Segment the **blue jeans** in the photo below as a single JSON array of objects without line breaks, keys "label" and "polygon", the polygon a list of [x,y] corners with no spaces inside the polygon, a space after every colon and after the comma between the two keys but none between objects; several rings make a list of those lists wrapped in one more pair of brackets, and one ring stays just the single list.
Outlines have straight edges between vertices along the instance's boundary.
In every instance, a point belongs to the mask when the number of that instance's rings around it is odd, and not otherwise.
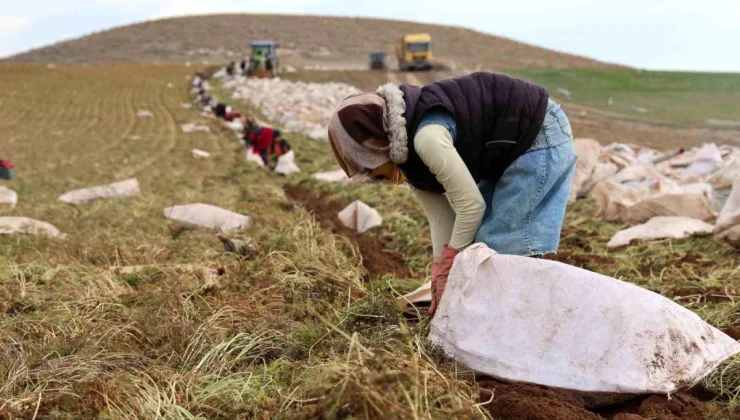
[{"label": "blue jeans", "polygon": [[543,126],[530,149],[512,163],[495,186],[483,180],[478,186],[486,203],[486,213],[474,241],[484,243],[500,254],[535,256],[556,252],[560,241],[560,235],[577,159],[569,120],[558,104],[550,100]]}]

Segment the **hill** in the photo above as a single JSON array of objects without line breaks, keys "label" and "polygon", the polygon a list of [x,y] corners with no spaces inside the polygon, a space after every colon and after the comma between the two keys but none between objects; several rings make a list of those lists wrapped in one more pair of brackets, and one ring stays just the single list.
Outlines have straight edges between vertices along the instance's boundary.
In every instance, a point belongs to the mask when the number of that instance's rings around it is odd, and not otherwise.
[{"label": "hill", "polygon": [[456,66],[474,69],[616,67],[592,59],[558,52],[464,28],[378,19],[307,16],[237,14],[194,16],[149,21],[112,29],[30,51],[6,59],[5,61],[28,63],[158,62],[181,63],[220,63],[239,59],[248,51],[250,41],[270,38],[278,42],[283,63],[297,65],[364,65],[370,50],[384,50],[392,54],[394,41],[405,33],[426,32],[432,34],[436,56],[442,59],[454,62]]}]

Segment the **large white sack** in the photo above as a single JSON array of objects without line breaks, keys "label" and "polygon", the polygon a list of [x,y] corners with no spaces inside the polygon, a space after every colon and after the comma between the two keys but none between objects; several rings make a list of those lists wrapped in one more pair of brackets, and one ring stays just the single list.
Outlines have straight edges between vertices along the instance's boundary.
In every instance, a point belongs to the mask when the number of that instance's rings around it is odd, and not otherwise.
[{"label": "large white sack", "polygon": [[575,201],[579,195],[584,185],[593,173],[601,152],[601,144],[597,141],[593,139],[581,138],[573,140],[578,159],[575,171],[573,178],[569,201]]},{"label": "large white sack", "polygon": [[716,144],[710,143],[711,144],[706,144],[698,151],[694,157],[694,161],[689,166],[681,175],[682,179],[688,179],[694,177],[703,177],[715,173],[724,166],[723,158]]},{"label": "large white sack", "polygon": [[340,212],[339,211],[338,217],[344,226],[359,233],[363,233],[372,228],[381,226],[382,222],[382,218],[378,212],[373,208],[358,199],[352,203]]},{"label": "large white sack", "polygon": [[707,234],[712,232],[714,228],[712,225],[700,220],[687,217],[673,216],[661,216],[652,218],[648,222],[625,229],[618,232],[613,236],[607,244],[607,247],[612,248],[629,245],[633,240],[638,241],[646,241],[664,239],[679,239],[687,237],[693,234]]},{"label": "large white sack", "polygon": [[598,162],[595,166],[594,171],[578,193],[578,197],[585,197],[591,192],[596,184],[601,181],[609,178],[615,175],[619,169],[616,164],[610,162],[604,163]]},{"label": "large white sack", "polygon": [[16,192],[4,186],[0,186],[0,204],[6,204],[13,208],[15,207],[17,203],[18,197]]},{"label": "large white sack", "polygon": [[246,154],[246,161],[257,165],[260,167],[265,167],[265,165],[260,155],[255,154],[252,147],[251,147],[247,149]]},{"label": "large white sack", "polygon": [[350,179],[342,169],[332,171],[322,172],[312,174],[312,178],[323,181],[328,182],[342,182]]},{"label": "large white sack", "polygon": [[647,394],[651,393],[668,394],[697,383],[723,361],[740,351],[740,344],[703,321],[694,313],[659,295],[634,285],[559,262],[508,255],[499,255],[482,244],[475,244],[457,256],[449,277],[449,281],[431,325],[429,339],[459,363],[479,373],[507,381],[526,382],[575,391]]},{"label": "large white sack", "polygon": [[720,233],[735,226],[740,225],[740,180],[736,180],[734,183],[729,197],[722,209],[716,223],[715,230],[716,233]]},{"label": "large white sack", "polygon": [[709,199],[702,193],[693,193],[691,194],[671,194],[654,196],[644,199],[627,209],[624,216],[623,221],[631,225],[643,223],[657,216],[682,216],[706,221],[715,218],[717,215],[713,208]]},{"label": "large white sack", "polygon": [[59,197],[59,201],[72,204],[82,204],[96,199],[107,198],[120,198],[137,196],[141,195],[138,181],[135,177],[122,181],[90,188],[74,190],[66,193]]},{"label": "large white sack", "polygon": [[740,157],[733,157],[718,171],[708,178],[707,182],[711,184],[715,189],[719,189],[730,188],[735,180],[740,179]]},{"label": "large white sack", "polygon": [[611,221],[621,221],[625,220],[627,210],[631,207],[650,195],[650,191],[646,189],[640,189],[620,184],[609,180],[605,180],[596,184],[591,194],[595,201],[596,207],[596,212],[595,217],[602,220]]},{"label": "large white sack", "polygon": [[686,184],[680,185],[682,192],[688,194],[702,194],[711,202],[714,197],[714,189],[711,184],[704,182],[698,182],[696,183]]},{"label": "large white sack", "polygon": [[300,172],[300,168],[295,164],[295,154],[293,150],[290,151],[279,157],[274,172],[282,175],[286,175]]},{"label": "large white sack", "polygon": [[242,229],[247,228],[251,225],[251,221],[250,217],[208,204],[198,203],[169,207],[164,209],[164,214],[166,218],[188,226],[202,227],[210,229],[216,229],[225,234]]},{"label": "large white sack", "polygon": [[56,227],[49,223],[24,217],[0,217],[0,234],[22,234],[41,235],[58,238],[63,238],[65,235],[60,232]]}]

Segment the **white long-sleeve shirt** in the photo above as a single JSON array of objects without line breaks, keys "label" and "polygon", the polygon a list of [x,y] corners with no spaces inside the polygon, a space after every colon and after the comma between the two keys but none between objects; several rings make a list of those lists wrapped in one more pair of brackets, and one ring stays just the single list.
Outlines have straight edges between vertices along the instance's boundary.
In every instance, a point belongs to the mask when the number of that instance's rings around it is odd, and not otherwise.
[{"label": "white long-sleeve shirt", "polygon": [[445,195],[418,190],[414,190],[428,218],[431,228],[434,259],[438,261],[446,244],[457,250],[462,250],[472,243],[479,228],[486,208],[483,198],[473,178],[464,162],[454,147],[452,135],[443,125],[426,125],[417,132],[413,140],[416,151],[424,163],[446,190]]}]

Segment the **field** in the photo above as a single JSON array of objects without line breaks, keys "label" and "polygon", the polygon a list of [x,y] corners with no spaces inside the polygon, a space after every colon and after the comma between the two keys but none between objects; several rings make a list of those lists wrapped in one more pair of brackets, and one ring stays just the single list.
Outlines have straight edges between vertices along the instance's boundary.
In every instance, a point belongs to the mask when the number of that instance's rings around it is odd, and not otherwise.
[{"label": "field", "polygon": [[[459,418],[598,419],[631,412],[653,419],[733,418],[740,386],[740,359],[729,361],[689,394],[643,398],[610,410],[585,409],[583,400],[572,394],[530,386],[509,386],[464,372],[426,343],[429,320],[403,316],[394,297],[421,284],[426,275],[431,241],[423,212],[407,189],[367,184],[354,188],[320,184],[307,175],[336,167],[325,143],[290,134],[302,173],[284,179],[245,164],[243,146],[218,123],[180,105],[189,101],[185,83],[193,68],[175,65],[0,65],[0,153],[18,166],[19,180],[7,184],[20,193],[17,209],[0,208],[0,216],[21,215],[48,221],[69,235],[64,241],[27,236],[0,236],[0,418],[102,419],[287,418]],[[740,253],[708,236],[607,252],[606,240],[622,226],[593,220],[592,202],[582,200],[569,208],[558,260],[626,280],[668,296],[734,336],[740,337]],[[243,253],[227,253],[214,233],[171,225],[161,214],[164,207],[192,202],[210,203],[253,216],[254,226],[234,239],[251,240]],[[140,180],[143,197],[71,206],[56,201],[67,190],[134,177]],[[376,207],[384,217],[383,227],[360,238],[335,225],[332,213],[356,198]],[[200,121],[210,125],[212,133],[182,133],[180,124]],[[194,160],[189,153],[193,147],[212,152],[211,159]],[[151,110],[152,118],[136,117],[138,110]],[[145,266],[125,271],[121,266]]]},{"label": "field", "polygon": [[[527,70],[509,70],[508,72],[544,86],[558,98],[591,107],[623,114],[640,116],[649,119],[673,123],[680,126],[711,125],[712,120],[728,121],[731,127],[740,128],[740,74],[724,74],[644,71],[625,69],[594,69],[544,70],[531,69]],[[566,89],[569,97],[565,96],[559,89]],[[613,105],[608,105],[611,97]],[[721,121],[714,124],[721,126]]]}]

